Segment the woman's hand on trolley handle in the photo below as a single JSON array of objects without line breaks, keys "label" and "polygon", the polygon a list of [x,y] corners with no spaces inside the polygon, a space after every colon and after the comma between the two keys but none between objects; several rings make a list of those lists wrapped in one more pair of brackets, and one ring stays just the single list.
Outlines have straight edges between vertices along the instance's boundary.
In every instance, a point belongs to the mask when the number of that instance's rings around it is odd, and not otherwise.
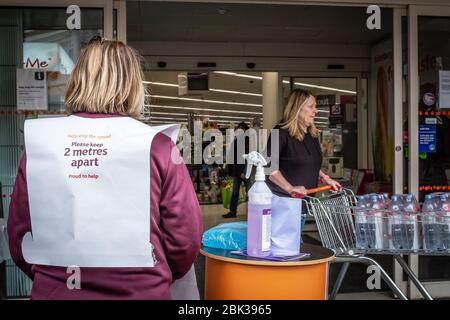
[{"label": "woman's hand on trolley handle", "polygon": [[308,194],[308,190],[303,186],[291,186],[288,191],[289,194],[295,197],[296,194],[298,198],[299,194],[300,196],[301,197],[306,196]]},{"label": "woman's hand on trolley handle", "polygon": [[324,183],[331,186],[332,188],[331,192],[332,191],[340,191],[342,188],[341,184],[333,179],[329,177],[326,177],[323,181]]}]

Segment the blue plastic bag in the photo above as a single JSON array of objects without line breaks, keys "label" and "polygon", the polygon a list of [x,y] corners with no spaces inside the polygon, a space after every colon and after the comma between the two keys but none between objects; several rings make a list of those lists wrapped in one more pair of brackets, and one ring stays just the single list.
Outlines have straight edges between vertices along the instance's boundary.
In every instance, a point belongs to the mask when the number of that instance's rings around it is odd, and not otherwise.
[{"label": "blue plastic bag", "polygon": [[285,197],[280,197],[273,194],[272,201],[272,207],[271,212],[272,216],[271,221],[272,226],[271,229],[271,251],[272,255],[281,256],[292,256],[300,254],[301,224],[301,216],[302,200],[300,199]]},{"label": "blue plastic bag", "polygon": [[202,243],[205,247],[209,247],[230,250],[242,250],[246,248],[247,234],[247,222],[231,222],[229,223],[224,223],[216,226],[204,232],[202,239]]}]

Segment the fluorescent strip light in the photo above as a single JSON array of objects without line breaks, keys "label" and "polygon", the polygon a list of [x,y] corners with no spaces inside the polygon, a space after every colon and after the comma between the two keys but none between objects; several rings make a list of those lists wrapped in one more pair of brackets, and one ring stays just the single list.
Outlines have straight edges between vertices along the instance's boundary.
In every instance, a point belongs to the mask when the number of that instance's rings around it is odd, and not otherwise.
[{"label": "fluorescent strip light", "polygon": [[[245,92],[228,90],[211,88],[210,87],[209,91],[216,92],[226,93],[230,94],[247,95],[251,96],[262,97],[262,94]],[[177,84],[167,83],[157,82],[143,81],[143,83],[147,84],[163,86],[172,87],[177,87],[178,89],[179,85]]]},{"label": "fluorescent strip light", "polygon": [[[356,92],[347,90],[340,89],[328,87],[315,85],[302,83],[298,82],[293,83],[300,86],[310,87],[327,90],[353,94],[356,95]],[[215,73],[227,75],[240,77],[249,78],[260,80],[262,80],[262,77],[246,75],[244,74],[233,73],[233,72],[216,71]],[[287,80],[286,80],[281,81],[285,84],[289,84],[291,83]]]},{"label": "fluorescent strip light", "polygon": [[[155,123],[165,123],[163,124],[175,123],[173,122],[175,121],[165,120],[150,120],[146,122]],[[220,121],[211,121],[218,124],[231,124],[238,123],[235,121],[228,121],[224,120],[222,121],[218,120]],[[181,122],[175,122],[176,123],[187,124],[187,122],[185,121]],[[251,122],[245,122],[248,124]]]},{"label": "fluorescent strip light", "polygon": [[252,120],[255,118],[253,117],[244,117],[234,116],[230,116],[214,115],[203,114],[200,116],[215,118],[219,117],[220,118],[237,119],[245,119]]},{"label": "fluorescent strip light", "polygon": [[165,83],[159,82],[142,81],[143,83],[148,84],[163,86],[174,87],[178,87],[178,84]]},{"label": "fluorescent strip light", "polygon": [[[203,117],[220,118],[239,119],[247,119],[252,120],[255,118],[251,117],[247,117],[231,116],[216,115],[204,114],[200,114],[198,115]],[[187,116],[187,114],[185,113],[174,113],[158,112],[154,112],[150,111],[151,115],[155,114],[160,115],[166,115],[175,116],[173,115]]]},{"label": "fluorescent strip light", "polygon": [[215,92],[227,93],[231,94],[246,95],[253,96],[262,97],[262,94],[252,93],[236,91],[227,90],[219,89],[215,89],[211,88],[208,90]]},{"label": "fluorescent strip light", "polygon": [[320,89],[331,91],[341,92],[343,93],[347,93],[351,94],[356,95],[356,91],[353,91],[340,89],[329,87],[316,85],[308,84],[305,83],[295,82],[294,85],[305,87],[315,88]]},{"label": "fluorescent strip light", "polygon": [[236,73],[232,72],[220,71],[214,71],[214,73],[226,75],[235,76],[240,77],[253,79],[262,80],[262,77],[260,76],[255,76],[244,74]]},{"label": "fluorescent strip light", "polygon": [[[156,120],[151,120],[146,122],[154,123],[158,123],[169,124],[173,122],[174,121],[170,121]],[[183,122],[177,122],[175,123],[183,124],[187,124],[187,122],[185,121]]]},{"label": "fluorescent strip light", "polygon": [[154,119],[159,120],[187,120],[186,117],[181,118],[169,117],[150,117],[150,120]]},{"label": "fluorescent strip light", "polygon": [[250,124],[250,122],[246,121],[235,121],[219,120],[213,120],[215,121],[210,121],[212,122],[220,124],[222,123],[223,124],[236,124],[241,122],[245,122],[246,124]]},{"label": "fluorescent strip light", "polygon": [[213,100],[202,99],[188,98],[184,98],[171,96],[151,95],[145,95],[154,98],[177,100],[192,101],[199,102],[212,103],[221,104],[238,105],[247,106],[262,107],[262,105],[260,104],[242,103]]},{"label": "fluorescent strip light", "polygon": [[191,110],[204,111],[221,112],[225,113],[244,114],[258,115],[262,115],[262,112],[239,111],[237,110],[221,110],[205,108],[185,107],[172,106],[156,105],[146,105],[144,106],[151,107],[163,108],[172,109]]}]

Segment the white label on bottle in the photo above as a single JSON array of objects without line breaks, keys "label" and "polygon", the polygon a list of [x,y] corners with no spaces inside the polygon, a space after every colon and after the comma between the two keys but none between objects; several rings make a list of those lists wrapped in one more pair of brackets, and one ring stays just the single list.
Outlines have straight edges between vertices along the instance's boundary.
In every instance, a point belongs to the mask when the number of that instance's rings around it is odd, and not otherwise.
[{"label": "white label on bottle", "polygon": [[270,251],[271,241],[271,209],[264,209],[262,215],[262,251]]}]

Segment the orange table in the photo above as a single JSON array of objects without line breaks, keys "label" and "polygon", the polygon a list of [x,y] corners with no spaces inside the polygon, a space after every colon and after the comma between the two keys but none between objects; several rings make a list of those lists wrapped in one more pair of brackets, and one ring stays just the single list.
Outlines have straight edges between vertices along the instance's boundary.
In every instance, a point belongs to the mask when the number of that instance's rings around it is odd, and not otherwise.
[{"label": "orange table", "polygon": [[330,250],[316,245],[302,244],[301,251],[305,253],[311,253],[309,257],[297,261],[281,262],[256,259],[249,257],[233,255],[227,250],[204,247],[200,252],[206,257],[205,276],[205,299],[214,300],[239,300],[290,299],[294,300],[298,299],[319,300],[327,299],[328,293],[328,270],[330,261],[334,258],[334,253]]}]

